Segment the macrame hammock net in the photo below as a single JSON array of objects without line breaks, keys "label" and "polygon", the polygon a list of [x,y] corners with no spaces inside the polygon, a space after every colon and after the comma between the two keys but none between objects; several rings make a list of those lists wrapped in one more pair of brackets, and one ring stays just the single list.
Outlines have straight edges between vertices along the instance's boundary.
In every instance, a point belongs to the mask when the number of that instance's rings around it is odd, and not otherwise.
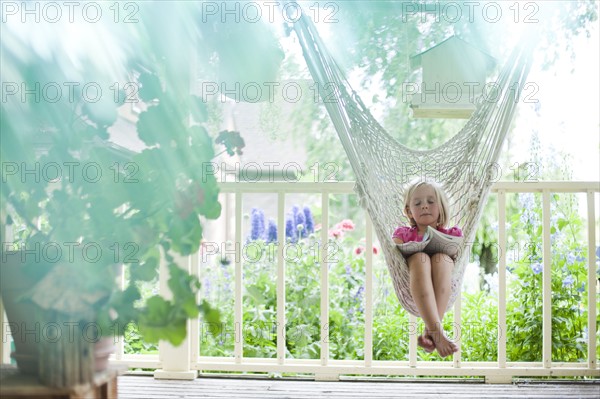
[{"label": "macrame hammock net", "polygon": [[342,72],[324,46],[313,23],[303,14],[293,25],[311,74],[321,91],[321,96],[347,155],[356,178],[355,190],[362,206],[369,214],[382,249],[393,283],[396,294],[402,306],[411,314],[419,316],[418,310],[411,296],[407,263],[391,239],[392,232],[401,224],[408,225],[408,221],[402,212],[405,191],[407,187],[405,176],[408,170],[416,170],[425,175],[432,176],[431,171],[448,196],[451,218],[449,226],[456,225],[462,228],[465,239],[465,243],[456,260],[452,275],[451,294],[448,309],[452,306],[460,292],[466,264],[470,254],[468,243],[473,242],[477,224],[491,186],[498,173],[497,162],[501,148],[513,117],[520,94],[531,64],[532,40],[514,49],[500,73],[496,85],[497,93],[487,96],[484,102],[480,96],[475,111],[462,130],[438,148],[424,151],[414,150],[402,145],[389,135],[377,122],[344,77]]}]

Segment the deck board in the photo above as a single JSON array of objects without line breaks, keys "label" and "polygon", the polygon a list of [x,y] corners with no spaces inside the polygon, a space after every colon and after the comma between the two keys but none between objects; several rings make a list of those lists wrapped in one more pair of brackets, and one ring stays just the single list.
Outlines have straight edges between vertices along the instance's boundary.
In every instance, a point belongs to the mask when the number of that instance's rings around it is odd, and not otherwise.
[{"label": "deck board", "polygon": [[324,398],[349,399],[412,398],[538,398],[542,399],[553,398],[569,398],[596,399],[600,398],[600,380],[577,383],[553,382],[534,382],[496,385],[470,382],[421,382],[357,381],[324,382],[308,380],[304,381],[280,379],[216,378],[201,377],[193,381],[157,380],[149,376],[134,376],[127,375],[119,377],[119,399],[149,399],[246,398],[250,399],[267,398],[322,399]]}]

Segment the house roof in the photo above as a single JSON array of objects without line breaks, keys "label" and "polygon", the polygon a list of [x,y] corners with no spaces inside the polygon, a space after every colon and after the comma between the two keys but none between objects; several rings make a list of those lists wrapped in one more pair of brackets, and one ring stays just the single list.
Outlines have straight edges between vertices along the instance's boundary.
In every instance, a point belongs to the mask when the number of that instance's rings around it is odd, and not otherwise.
[{"label": "house roof", "polygon": [[465,41],[456,35],[453,35],[443,41],[424,51],[418,54],[414,55],[409,58],[411,66],[413,69],[417,68],[421,66],[422,56],[427,53],[431,52],[435,52],[435,50],[447,45],[453,42],[457,42],[461,45],[476,51],[478,53],[484,58],[488,67],[490,67],[496,64],[497,60],[486,52],[482,50],[478,47],[472,44]]}]

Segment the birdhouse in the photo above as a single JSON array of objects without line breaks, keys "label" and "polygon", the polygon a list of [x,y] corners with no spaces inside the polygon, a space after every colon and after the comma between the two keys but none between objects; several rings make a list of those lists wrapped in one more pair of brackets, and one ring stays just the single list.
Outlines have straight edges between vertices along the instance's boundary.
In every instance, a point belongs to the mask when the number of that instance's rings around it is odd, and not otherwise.
[{"label": "birdhouse", "polygon": [[490,87],[486,87],[486,78],[495,65],[497,61],[485,52],[455,36],[451,37],[429,49],[410,58],[410,62],[413,69],[422,68],[422,82],[418,84],[413,83],[405,84],[405,94],[412,94],[411,106],[414,118],[469,118],[476,108],[476,102],[479,97],[490,91]]}]

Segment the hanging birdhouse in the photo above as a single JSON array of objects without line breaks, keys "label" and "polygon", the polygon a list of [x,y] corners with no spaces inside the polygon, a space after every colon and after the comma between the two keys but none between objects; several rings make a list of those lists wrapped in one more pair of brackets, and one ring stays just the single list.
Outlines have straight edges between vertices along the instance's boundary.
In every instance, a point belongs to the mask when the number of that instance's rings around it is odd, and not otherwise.
[{"label": "hanging birdhouse", "polygon": [[431,48],[410,58],[412,69],[422,68],[422,80],[421,84],[413,83],[405,83],[404,95],[412,95],[411,107],[414,118],[469,118],[476,108],[476,102],[479,97],[488,93],[493,89],[491,82],[486,85],[486,78],[497,62],[494,58],[472,45],[455,36],[451,37]]}]

